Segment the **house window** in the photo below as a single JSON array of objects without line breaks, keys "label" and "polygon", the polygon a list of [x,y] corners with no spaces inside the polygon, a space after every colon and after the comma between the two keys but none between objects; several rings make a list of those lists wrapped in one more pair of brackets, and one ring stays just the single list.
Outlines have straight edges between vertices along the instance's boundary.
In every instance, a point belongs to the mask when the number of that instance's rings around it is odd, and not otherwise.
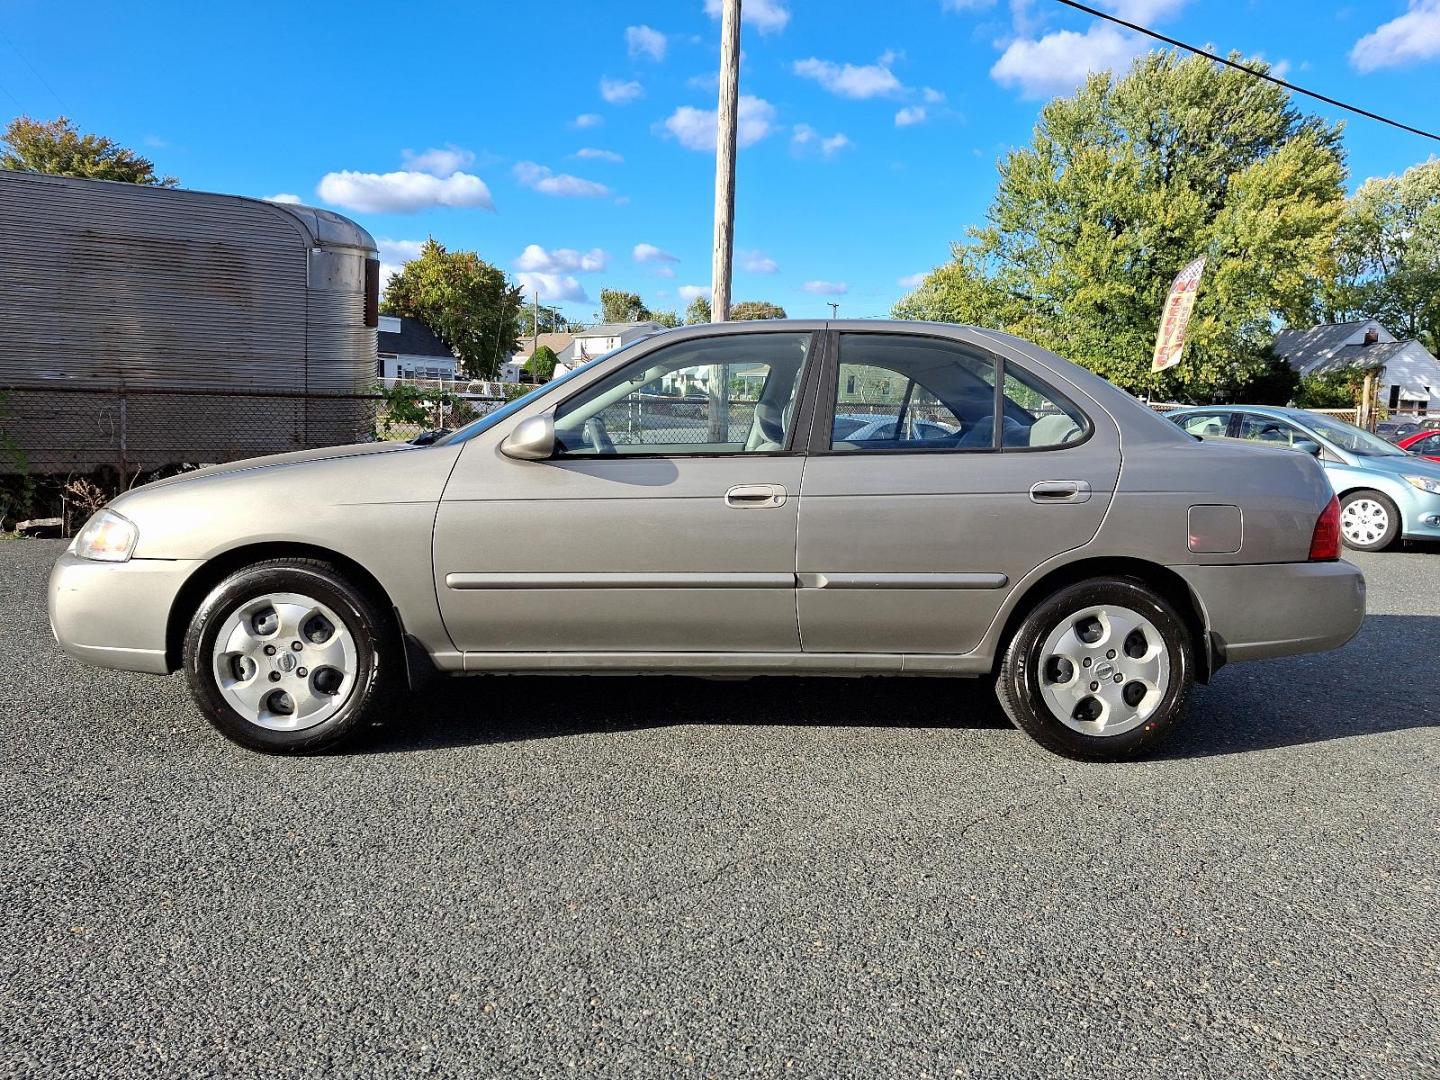
[{"label": "house window", "polygon": [[1389,409],[1393,411],[1398,408],[1401,388],[1397,385],[1392,385],[1389,389]]}]

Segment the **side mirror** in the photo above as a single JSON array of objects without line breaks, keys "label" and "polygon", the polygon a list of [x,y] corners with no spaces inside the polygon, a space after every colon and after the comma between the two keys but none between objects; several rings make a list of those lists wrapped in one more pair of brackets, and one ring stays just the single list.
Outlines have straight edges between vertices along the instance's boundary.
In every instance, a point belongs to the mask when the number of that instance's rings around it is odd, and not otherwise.
[{"label": "side mirror", "polygon": [[1301,439],[1295,441],[1293,445],[1296,450],[1318,457],[1321,455],[1322,449],[1321,445],[1314,441]]},{"label": "side mirror", "polygon": [[503,441],[500,446],[501,452],[512,459],[534,461],[547,460],[555,454],[555,428],[553,414],[546,413],[523,420]]}]

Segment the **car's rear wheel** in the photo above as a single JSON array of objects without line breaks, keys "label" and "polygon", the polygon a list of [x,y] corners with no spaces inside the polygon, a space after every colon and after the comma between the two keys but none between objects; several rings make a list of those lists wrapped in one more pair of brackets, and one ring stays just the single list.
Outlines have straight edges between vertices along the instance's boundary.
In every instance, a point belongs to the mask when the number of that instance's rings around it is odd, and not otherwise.
[{"label": "car's rear wheel", "polygon": [[1045,748],[1070,757],[1095,760],[1117,760],[1135,756],[1162,738],[1179,718],[1193,681],[1193,645],[1184,620],[1164,598],[1140,581],[1124,578],[1096,578],[1062,588],[1031,611],[1019,625],[1005,652],[997,682],[998,700],[1013,723]]},{"label": "car's rear wheel", "polygon": [[1347,493],[1341,501],[1340,527],[1342,537],[1346,546],[1356,550],[1369,551],[1381,551],[1394,544],[1400,529],[1400,514],[1393,501],[1378,491],[1360,490]]},{"label": "car's rear wheel", "polygon": [[193,697],[207,719],[226,737],[247,748],[272,753],[311,753],[332,749],[379,716],[391,683],[397,680],[396,661],[384,608],[327,563],[303,558],[264,561],[233,572],[210,592],[193,617],[184,642],[184,667]]}]

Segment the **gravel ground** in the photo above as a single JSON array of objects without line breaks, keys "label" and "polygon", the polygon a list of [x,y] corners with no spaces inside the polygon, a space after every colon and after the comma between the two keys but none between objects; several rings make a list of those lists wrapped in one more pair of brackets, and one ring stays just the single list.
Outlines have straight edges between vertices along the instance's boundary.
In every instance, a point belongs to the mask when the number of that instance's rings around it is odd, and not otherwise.
[{"label": "gravel ground", "polygon": [[861,680],[500,679],[446,684],[346,757],[270,759],[232,748],[196,718],[180,680],[86,670],[57,651],[44,618],[44,580],[57,543],[0,542],[0,763],[5,838],[0,876],[0,1076],[676,1076],[1053,1077],[1440,1077],[1440,707],[1440,551],[1363,557],[1373,610],[1359,638],[1337,654],[1232,667],[1196,695],[1186,727],[1161,757],[1125,766],[1082,765],[1042,755],[1005,724],[975,683]]}]

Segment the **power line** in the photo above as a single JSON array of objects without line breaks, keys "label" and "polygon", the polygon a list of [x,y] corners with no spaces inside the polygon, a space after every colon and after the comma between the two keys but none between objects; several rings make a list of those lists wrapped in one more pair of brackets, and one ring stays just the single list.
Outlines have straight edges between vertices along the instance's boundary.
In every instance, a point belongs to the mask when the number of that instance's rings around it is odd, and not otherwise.
[{"label": "power line", "polygon": [[1095,17],[1121,26],[1172,46],[1204,57],[1212,61],[1232,68],[1333,106],[1431,140],[1440,141],[1440,135],[1407,124],[1302,87],[1270,74],[1258,70],[1111,14],[1072,0],[1057,0],[1057,2]]},{"label": "power line", "polygon": [[21,60],[30,70],[61,107],[62,111],[68,112],[64,102],[42,74],[30,61],[9,36],[0,31],[0,39],[4,40]]}]

